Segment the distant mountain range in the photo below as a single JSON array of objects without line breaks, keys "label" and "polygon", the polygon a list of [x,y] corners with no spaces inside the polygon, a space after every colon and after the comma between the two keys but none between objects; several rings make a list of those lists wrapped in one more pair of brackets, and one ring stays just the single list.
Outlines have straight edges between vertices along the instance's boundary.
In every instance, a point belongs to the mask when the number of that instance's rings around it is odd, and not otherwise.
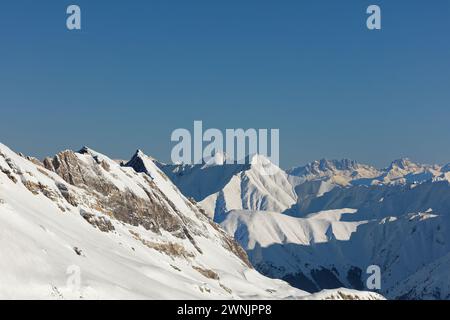
[{"label": "distant mountain range", "polygon": [[[281,280],[268,278],[254,269],[245,251],[224,229],[213,221],[201,205],[183,195],[163,171],[155,160],[139,151],[127,163],[114,161],[104,155],[86,147],[76,152],[67,150],[41,161],[15,152],[0,143],[0,299],[270,299],[384,299],[379,294],[345,289],[329,290],[312,295]],[[288,179],[288,175],[280,170],[280,176],[263,179],[246,166],[238,167],[169,168],[164,166],[165,170],[179,176],[177,183],[191,186],[195,197],[210,196],[224,189],[232,178],[237,175],[259,184],[258,189],[266,193],[245,198],[246,186],[238,193],[230,189],[230,194],[237,197],[236,203],[246,203],[245,208],[254,206],[263,209],[282,209],[292,207],[297,202],[294,189]],[[236,202],[229,202],[230,209],[220,214],[224,223],[230,216]],[[184,172],[190,180],[185,182],[181,177]]]},{"label": "distant mountain range", "polygon": [[[77,152],[66,150],[42,161],[15,152],[0,144],[0,265],[0,298],[86,299],[240,299],[244,298],[297,299],[414,299],[450,299],[450,165],[422,165],[403,158],[382,169],[348,160],[321,160],[284,171],[257,154],[249,158],[248,164],[224,164],[224,155],[220,154],[201,165],[170,165],[161,163],[138,150],[129,161],[114,161],[104,155],[86,147]],[[380,296],[366,287],[367,267],[377,265],[381,271]],[[74,266],[80,269],[80,288],[68,287],[68,270]],[[254,163],[265,163],[263,169]]]},{"label": "distant mountain range", "polygon": [[450,299],[450,266],[449,262],[450,244],[450,165],[421,165],[406,159],[394,160],[388,168],[380,169],[350,160],[328,160],[324,159],[285,171],[277,167],[274,175],[265,175],[258,168],[251,165],[171,165],[159,164],[160,168],[167,174],[186,196],[194,198],[210,217],[223,226],[246,250],[252,263],[258,271],[270,277],[284,279],[294,286],[310,292],[333,288],[346,287],[361,290],[365,288],[367,266],[377,265],[381,268],[382,282],[380,293],[391,299]]}]

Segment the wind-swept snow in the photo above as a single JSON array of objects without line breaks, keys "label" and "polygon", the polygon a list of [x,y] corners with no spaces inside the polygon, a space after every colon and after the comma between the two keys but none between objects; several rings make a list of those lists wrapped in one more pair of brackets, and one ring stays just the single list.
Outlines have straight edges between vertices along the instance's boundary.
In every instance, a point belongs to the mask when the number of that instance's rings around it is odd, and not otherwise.
[{"label": "wind-swept snow", "polygon": [[257,299],[291,299],[308,298],[308,293],[290,286],[286,282],[265,277],[250,266],[245,253],[229,235],[209,219],[195,203],[185,198],[150,158],[139,151],[125,167],[88,147],[76,152],[68,150],[42,162],[19,155],[0,143],[0,284],[0,298],[9,299]]},{"label": "wind-swept snow", "polygon": [[272,164],[270,168],[261,167],[261,163],[265,163],[269,160],[255,155],[247,165],[230,164],[210,166],[199,165],[195,166],[162,166],[162,168],[182,191],[186,195],[197,200],[211,217],[220,222],[224,219],[223,213],[232,210],[249,210],[282,211],[287,210],[296,203],[296,196],[293,187],[289,181],[288,176],[284,171]]},{"label": "wind-swept snow", "polygon": [[[233,176],[226,178],[228,183],[217,184],[209,191],[203,189],[203,194],[210,194],[199,203],[209,212],[214,212],[214,217],[246,250],[254,266],[263,273],[271,277],[285,279],[295,286],[308,291],[317,291],[328,288],[348,287],[360,290],[366,288],[367,268],[373,264],[381,268],[382,284],[380,291],[389,298],[449,298],[450,279],[444,271],[448,265],[446,257],[450,251],[450,241],[448,237],[450,201],[450,181],[449,166],[417,164],[406,158],[394,161],[387,168],[379,169],[349,160],[322,160],[289,170],[286,174],[279,172],[273,177],[246,178],[252,170],[251,165],[240,170],[234,166]],[[179,171],[174,182],[183,185],[185,190],[193,190],[206,181],[222,181],[226,175],[210,176],[206,170],[193,170],[203,173],[192,180],[182,167],[172,167],[171,172]],[[249,195],[265,201],[247,202]],[[264,184],[265,188],[258,188],[258,181],[267,181],[271,181]],[[225,164],[221,172],[229,170]],[[215,166],[216,174],[221,166]]]},{"label": "wind-swept snow", "polygon": [[[171,210],[177,210],[190,237],[181,236],[164,229],[153,231],[138,224],[132,225],[114,218],[114,208],[96,207],[103,198],[95,191],[70,184],[53,172],[14,153],[4,145],[0,145],[0,251],[2,255],[0,262],[0,298],[28,298],[151,299],[215,299],[266,298],[294,298],[304,296],[305,292],[292,288],[284,282],[266,278],[251,268],[229,248],[232,241],[206,218],[180,196],[176,197],[177,191],[155,166],[152,177],[157,187],[153,187],[146,181],[144,173],[137,173],[131,168],[123,168],[105,156],[92,150],[84,149],[73,158],[71,164],[83,170],[82,178],[87,179],[91,175],[106,185],[116,186],[120,193],[126,191],[137,197],[149,198],[148,192],[153,191],[155,197],[162,191],[168,192],[162,200],[171,198],[175,207],[166,207],[167,215],[176,214]],[[79,289],[68,286],[69,273],[78,268],[81,272],[81,285]],[[60,191],[66,190],[79,201],[85,199],[84,203],[74,207]],[[107,221],[108,230],[101,231],[95,216]],[[87,211],[95,217],[90,222],[86,218]],[[54,165],[63,165],[55,159]],[[111,214],[104,214],[108,210],[112,210]]]}]

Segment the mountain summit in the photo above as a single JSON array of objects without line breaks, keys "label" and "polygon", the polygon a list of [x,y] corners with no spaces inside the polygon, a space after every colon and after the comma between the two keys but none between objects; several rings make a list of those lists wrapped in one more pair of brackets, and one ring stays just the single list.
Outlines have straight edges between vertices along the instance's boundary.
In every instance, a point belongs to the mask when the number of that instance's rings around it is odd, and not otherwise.
[{"label": "mountain summit", "polygon": [[[442,270],[449,267],[450,241],[446,230],[450,230],[450,178],[448,166],[422,165],[405,158],[393,162],[384,170],[350,160],[320,160],[286,171],[280,170],[273,176],[262,175],[254,166],[234,166],[218,168],[212,171],[192,167],[185,171],[183,167],[171,166],[162,168],[183,191],[194,196],[202,207],[233,236],[246,250],[252,263],[258,271],[270,277],[284,279],[294,286],[312,292],[333,288],[346,287],[360,290],[366,288],[366,269],[372,265],[379,266],[383,272],[381,293],[390,298],[425,299],[447,299],[450,294],[450,283]],[[202,187],[202,197],[196,198],[197,187]]]},{"label": "mountain summit", "polygon": [[[0,262],[0,297],[56,299],[86,298],[91,299],[190,299],[291,298],[301,298],[307,296],[306,292],[290,287],[287,283],[266,278],[252,268],[244,251],[230,236],[203,214],[198,206],[184,197],[152,160],[139,151],[126,166],[121,166],[106,156],[89,148],[83,148],[78,152],[67,150],[41,162],[21,156],[0,143],[0,226],[2,258]],[[79,288],[67,287],[67,270],[78,270],[81,280]]]}]

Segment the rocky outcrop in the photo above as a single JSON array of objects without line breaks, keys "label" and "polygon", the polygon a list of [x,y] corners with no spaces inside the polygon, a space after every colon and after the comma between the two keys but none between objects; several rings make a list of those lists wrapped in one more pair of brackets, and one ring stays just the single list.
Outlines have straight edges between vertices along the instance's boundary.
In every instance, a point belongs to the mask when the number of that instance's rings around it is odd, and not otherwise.
[{"label": "rocky outcrop", "polygon": [[[68,184],[58,183],[57,188],[64,199],[73,206],[88,206],[94,211],[98,211],[114,219],[133,226],[140,226],[157,234],[168,232],[180,239],[186,239],[191,243],[197,254],[204,254],[197,242],[196,237],[208,237],[206,225],[211,226],[220,237],[221,245],[234,254],[247,266],[253,268],[246,253],[235,240],[207,217],[202,209],[196,204],[184,197],[161,170],[155,167],[156,172],[149,172],[144,163],[151,158],[138,151],[128,164],[119,164],[86,147],[77,152],[68,150],[59,153],[52,158],[46,158],[43,162],[44,167],[60,176]],[[160,244],[141,239],[134,233],[133,236],[148,247],[164,253],[188,258],[192,257],[192,253],[185,250],[172,243]],[[113,227],[109,224],[109,220],[83,210],[81,214],[86,221],[100,230],[106,232],[113,232]],[[80,196],[80,192],[74,192],[72,187],[82,189],[86,195]],[[38,189],[30,186],[32,192]],[[161,186],[158,182],[166,184]]]},{"label": "rocky outcrop", "polygon": [[[0,284],[0,297],[27,299],[244,299],[252,298],[277,299],[292,299],[304,297],[307,293],[290,286],[285,282],[264,277],[251,267],[245,252],[227,233],[204,214],[195,202],[187,200],[147,155],[138,154],[146,170],[139,172],[85,147],[79,152],[65,151],[41,163],[14,152],[0,143],[0,232],[2,239],[0,243]],[[83,279],[77,291],[67,285],[68,273],[82,272]]]},{"label": "rocky outcrop", "polygon": [[[81,158],[73,151],[65,151],[58,154],[52,158],[45,158],[44,165],[47,169],[55,172],[67,182],[72,185],[83,189],[87,192],[94,196],[97,201],[97,208],[118,220],[136,226],[140,225],[149,230],[155,232],[159,232],[163,229],[183,238],[185,236],[181,219],[176,216],[167,213],[167,201],[164,200],[164,195],[157,193],[154,186],[150,180],[143,179],[149,185],[143,186],[146,196],[141,198],[128,189],[121,189],[110,180],[106,174],[112,169],[105,159],[101,160],[96,156],[89,155],[89,149],[83,148],[78,155],[88,155],[88,159],[92,160],[90,163]],[[75,197],[71,196],[66,187],[62,186],[59,188],[69,203],[76,204]]]}]

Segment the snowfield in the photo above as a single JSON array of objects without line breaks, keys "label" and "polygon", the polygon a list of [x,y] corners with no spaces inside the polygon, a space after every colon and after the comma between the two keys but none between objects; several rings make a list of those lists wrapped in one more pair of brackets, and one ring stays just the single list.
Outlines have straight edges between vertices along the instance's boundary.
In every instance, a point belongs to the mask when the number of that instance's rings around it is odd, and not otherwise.
[{"label": "snowfield", "polygon": [[[159,165],[177,184],[181,184],[185,193],[193,196],[215,221],[237,240],[247,252],[250,260],[257,270],[272,278],[284,279],[294,286],[310,292],[343,287],[364,291],[369,274],[365,271],[373,264],[381,268],[381,287],[379,292],[390,299],[450,299],[450,266],[448,258],[450,251],[450,192],[449,165],[442,166],[417,164],[408,159],[395,160],[388,168],[380,169],[346,159],[342,160],[321,160],[283,172],[280,168],[273,176],[263,175],[251,165],[240,167],[236,165],[216,166],[214,177],[210,177],[207,170],[199,166],[189,167]],[[203,186],[202,197],[197,198],[194,191],[197,185],[211,186],[209,193]]]},{"label": "snowfield", "polygon": [[125,167],[103,155],[85,147],[79,152],[65,151],[43,162],[17,154],[0,143],[0,299],[307,299],[320,298],[383,299],[378,294],[355,292],[342,295],[336,291],[325,292],[320,296],[313,296],[282,281],[266,277],[251,267],[245,253],[229,235],[207,217],[198,205],[184,197],[150,157],[139,151]]}]

